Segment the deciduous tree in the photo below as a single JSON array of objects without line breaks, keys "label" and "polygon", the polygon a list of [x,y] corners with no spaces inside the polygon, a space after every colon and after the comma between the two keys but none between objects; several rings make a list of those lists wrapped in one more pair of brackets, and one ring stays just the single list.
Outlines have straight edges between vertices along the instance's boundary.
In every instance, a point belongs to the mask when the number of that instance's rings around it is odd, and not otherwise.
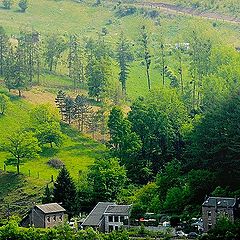
[{"label": "deciduous tree", "polygon": [[42,150],[39,146],[37,138],[36,138],[32,132],[28,132],[23,131],[15,133],[14,133],[6,139],[6,142],[2,144],[2,147],[3,151],[7,152],[10,156],[6,162],[8,164],[15,165],[17,169],[17,172],[19,175],[20,171],[20,164],[23,164],[24,161],[32,159],[38,157],[38,153]]}]

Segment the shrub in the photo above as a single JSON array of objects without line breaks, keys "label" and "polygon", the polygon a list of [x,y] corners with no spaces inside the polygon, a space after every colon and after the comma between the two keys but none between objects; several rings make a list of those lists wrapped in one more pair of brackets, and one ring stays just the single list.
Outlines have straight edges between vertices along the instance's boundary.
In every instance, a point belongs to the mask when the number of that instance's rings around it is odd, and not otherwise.
[{"label": "shrub", "polygon": [[137,10],[137,8],[135,7],[122,6],[117,10],[116,15],[118,17],[124,17],[126,16],[135,14]]},{"label": "shrub", "polygon": [[5,9],[11,9],[13,2],[12,0],[3,0],[3,5]]},{"label": "shrub", "polygon": [[20,8],[22,12],[25,12],[28,7],[28,1],[26,0],[20,0],[18,5],[19,5]]},{"label": "shrub", "polygon": [[66,165],[60,160],[58,159],[52,159],[47,162],[49,166],[54,167],[52,168],[59,169],[61,168]]}]

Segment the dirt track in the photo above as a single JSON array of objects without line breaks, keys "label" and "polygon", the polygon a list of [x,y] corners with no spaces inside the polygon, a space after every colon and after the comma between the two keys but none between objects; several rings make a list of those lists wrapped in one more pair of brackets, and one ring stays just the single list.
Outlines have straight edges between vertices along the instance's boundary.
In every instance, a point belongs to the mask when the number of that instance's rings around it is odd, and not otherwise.
[{"label": "dirt track", "polygon": [[165,3],[157,2],[137,2],[139,3],[134,3],[140,6],[162,9],[163,10],[177,14],[183,14],[187,15],[196,16],[203,18],[214,20],[227,22],[235,24],[240,24],[240,18],[232,17],[226,15],[218,14],[220,13],[206,12],[201,12],[197,10],[190,8],[183,7]]}]

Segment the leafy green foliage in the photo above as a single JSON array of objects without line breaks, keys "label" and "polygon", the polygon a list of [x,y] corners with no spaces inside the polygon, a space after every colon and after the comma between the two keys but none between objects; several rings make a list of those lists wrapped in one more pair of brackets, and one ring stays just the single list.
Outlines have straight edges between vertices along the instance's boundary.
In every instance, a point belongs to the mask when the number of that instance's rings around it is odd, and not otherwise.
[{"label": "leafy green foliage", "polygon": [[135,200],[132,208],[131,215],[132,218],[139,219],[143,217],[146,212],[158,212],[160,209],[160,202],[157,194],[158,190],[156,183],[149,183],[138,190],[137,190],[134,196]]},{"label": "leafy green foliage", "polygon": [[239,237],[239,221],[238,221],[235,223],[232,222],[232,221],[225,217],[221,217],[216,224],[215,227],[208,232],[208,235],[204,236],[199,239],[204,240],[219,240],[226,239],[224,240],[238,239]]},{"label": "leafy green foliage", "polygon": [[61,145],[63,139],[63,135],[61,131],[60,123],[60,119],[58,114],[55,110],[50,107],[46,105],[39,105],[39,106],[33,109],[31,113],[31,118],[35,134],[35,135],[39,141],[42,145],[46,144],[50,144],[51,147],[53,147],[53,143],[57,146]]},{"label": "leafy green foliage", "polygon": [[189,195],[189,190],[183,187],[173,187],[168,189],[165,201],[163,207],[163,208],[169,212],[171,212],[175,213],[183,211],[184,208],[187,202]]},{"label": "leafy green foliage", "polygon": [[39,156],[38,154],[41,150],[41,149],[38,144],[38,141],[34,136],[32,132],[28,132],[20,131],[22,132],[17,132],[8,137],[5,142],[1,144],[2,146],[2,150],[8,153],[10,156],[6,162],[7,164],[14,165],[17,167],[17,172],[19,175],[20,171],[20,164],[22,164],[24,160],[29,160],[35,158]]},{"label": "leafy green foliage", "polygon": [[111,159],[100,159],[95,161],[94,165],[91,166],[88,176],[88,182],[92,185],[93,193],[93,197],[95,201],[114,201],[117,197],[118,194],[124,186],[126,182],[127,178],[126,177],[126,171],[124,167],[120,166],[118,160],[113,158],[109,158]]},{"label": "leafy green foliage", "polygon": [[45,61],[48,67],[48,69],[51,73],[54,70],[56,70],[58,63],[59,59],[63,53],[66,49],[67,48],[67,44],[66,39],[62,36],[61,36],[54,34],[55,35],[50,35],[46,40],[46,46],[44,55],[45,57]]},{"label": "leafy green foliage", "polygon": [[213,108],[211,111],[207,112],[201,122],[197,125],[192,133],[192,144],[188,146],[191,149],[193,161],[194,167],[203,168],[207,168],[218,173],[219,178],[221,175],[221,184],[232,187],[236,186],[237,177],[239,169],[238,165],[239,157],[239,132],[240,128],[239,125],[239,106],[240,100],[239,93],[237,92],[226,98],[217,109]]},{"label": "leafy green foliage", "polygon": [[29,228],[22,228],[18,227],[18,223],[12,220],[9,223],[1,227],[0,228],[0,238],[3,240],[13,239],[24,240],[36,239],[43,240],[56,240],[54,239],[63,240],[129,240],[128,232],[124,231],[114,232],[106,235],[95,231],[91,228],[85,230],[81,230],[76,232],[68,226],[70,225],[65,224],[56,228],[45,229]]},{"label": "leafy green foliage", "polygon": [[158,172],[165,163],[174,159],[175,158],[180,159],[182,154],[183,148],[181,129],[184,122],[187,121],[187,112],[184,105],[174,90],[167,90],[163,89],[158,92],[153,92],[146,97],[145,99],[141,98],[134,102],[129,113],[129,119],[132,124],[132,129],[140,138],[142,142],[142,157],[151,161],[154,172]]}]

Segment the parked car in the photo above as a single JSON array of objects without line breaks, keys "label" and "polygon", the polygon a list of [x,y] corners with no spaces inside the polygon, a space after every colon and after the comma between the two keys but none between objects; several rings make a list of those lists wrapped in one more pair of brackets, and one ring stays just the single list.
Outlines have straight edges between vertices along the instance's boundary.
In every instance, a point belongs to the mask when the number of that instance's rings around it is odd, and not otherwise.
[{"label": "parked car", "polygon": [[176,231],[176,236],[179,237],[184,237],[188,235],[189,234],[184,233],[181,229],[180,231]]},{"label": "parked car", "polygon": [[187,237],[190,239],[196,239],[198,236],[199,235],[195,232],[189,232],[191,233],[187,234]]}]

